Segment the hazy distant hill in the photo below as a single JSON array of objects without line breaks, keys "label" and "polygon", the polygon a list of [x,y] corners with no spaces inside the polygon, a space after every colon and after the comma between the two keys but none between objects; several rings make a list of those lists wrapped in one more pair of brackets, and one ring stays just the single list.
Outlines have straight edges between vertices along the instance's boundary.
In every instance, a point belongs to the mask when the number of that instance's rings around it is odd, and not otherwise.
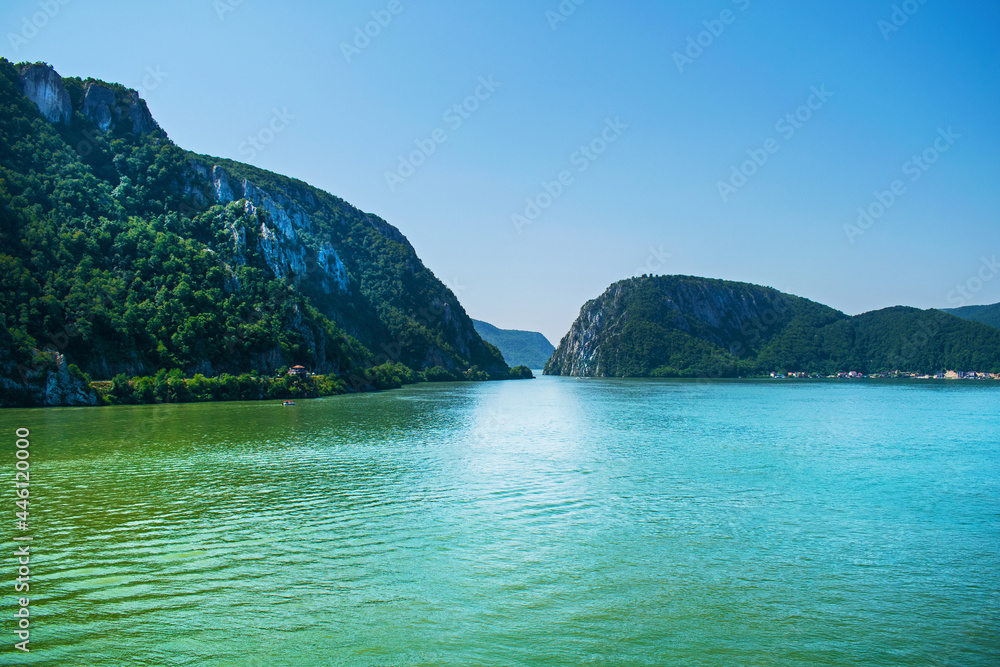
[{"label": "hazy distant hill", "polygon": [[943,309],[949,313],[967,320],[980,322],[1000,329],[1000,303],[983,306],[969,306],[952,309]]},{"label": "hazy distant hill", "polygon": [[533,369],[542,369],[556,348],[541,333],[516,330],[503,330],[483,321],[472,319],[476,330],[483,339],[497,347],[502,354],[506,362],[512,367],[523,365]]},{"label": "hazy distant hill", "polygon": [[588,376],[736,377],[781,372],[831,373],[853,371],[867,373],[896,370],[930,373],[945,369],[1000,373],[1000,331],[981,323],[967,321],[939,310],[894,307],[852,317],[822,304],[757,285],[687,276],[647,276],[614,283],[602,296],[588,302],[546,366],[546,374]]}]

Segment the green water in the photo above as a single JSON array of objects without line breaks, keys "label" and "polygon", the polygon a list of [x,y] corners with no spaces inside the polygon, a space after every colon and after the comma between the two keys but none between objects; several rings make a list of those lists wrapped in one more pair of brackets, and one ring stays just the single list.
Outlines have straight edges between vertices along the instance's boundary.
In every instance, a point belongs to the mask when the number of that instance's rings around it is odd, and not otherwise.
[{"label": "green water", "polygon": [[[43,665],[246,665],[1000,665],[1000,384],[620,381],[545,377],[525,382],[422,386],[386,393],[303,401],[294,407],[257,403],[0,411],[3,478],[13,478],[14,428],[31,429],[32,653],[14,652],[14,557],[4,557],[1,663]],[[14,497],[9,489],[0,496],[7,545],[13,535]]]}]

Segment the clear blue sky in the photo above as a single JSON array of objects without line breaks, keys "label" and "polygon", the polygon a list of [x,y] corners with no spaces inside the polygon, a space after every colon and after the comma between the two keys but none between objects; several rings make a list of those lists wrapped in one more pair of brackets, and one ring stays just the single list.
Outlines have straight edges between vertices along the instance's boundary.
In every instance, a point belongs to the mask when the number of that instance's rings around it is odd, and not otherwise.
[{"label": "clear blue sky", "polygon": [[[981,262],[999,254],[1000,100],[1000,10],[995,2],[911,0],[895,20],[892,0],[822,2],[743,0],[673,2],[586,0],[564,18],[558,0],[483,2],[389,0],[273,3],[260,0],[174,0],[170,3],[98,0],[6,0],[0,9],[2,55],[14,61],[48,61],[63,75],[91,76],[140,88],[160,126],[183,148],[240,160],[303,179],[393,223],[407,235],[426,264],[454,289],[470,314],[502,327],[539,330],[558,343],[584,303],[616,280],[645,272],[693,274],[765,284],[855,313],[898,304],[929,307],[1000,302],[1000,276]],[[385,175],[436,131],[440,142],[414,173],[390,188]],[[295,117],[255,156],[244,142],[270,123],[275,109]],[[876,192],[890,191],[896,180],[899,196],[859,234],[845,232],[863,206],[879,214]],[[768,160],[743,182],[723,196],[718,185],[752,155]],[[512,220],[540,195],[547,209],[519,231]],[[376,36],[345,53],[374,11],[387,26],[367,26]],[[481,97],[463,117],[447,111],[478,91]],[[549,202],[544,187],[565,172],[561,193]],[[602,131],[611,141],[600,155],[577,153],[583,144],[602,149]],[[934,164],[906,164],[927,149]],[[776,125],[788,113],[800,119]],[[952,293],[965,284],[968,298]]]}]

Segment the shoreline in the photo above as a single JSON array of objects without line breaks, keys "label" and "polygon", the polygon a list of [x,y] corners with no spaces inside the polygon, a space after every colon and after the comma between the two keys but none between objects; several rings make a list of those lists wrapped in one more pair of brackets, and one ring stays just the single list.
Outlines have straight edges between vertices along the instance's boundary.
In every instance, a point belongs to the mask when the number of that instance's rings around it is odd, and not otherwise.
[{"label": "shoreline", "polygon": [[794,381],[830,382],[886,381],[899,382],[975,382],[987,383],[1000,381],[1000,378],[974,379],[939,379],[931,377],[907,378],[874,378],[870,377],[854,378],[821,377],[817,378],[772,378],[767,376],[745,377],[668,377],[646,376],[591,376],[547,375],[543,377],[559,377],[582,380],[662,380],[696,382],[719,381],[779,381],[783,380]]},{"label": "shoreline", "polygon": [[60,407],[79,407],[83,408],[116,406],[250,401],[254,402],[307,400],[332,396],[379,392],[425,383],[459,383],[535,379],[530,369],[519,367],[508,369],[507,373],[487,373],[474,366],[464,371],[450,372],[437,367],[423,371],[414,371],[401,363],[373,367],[359,373],[340,375],[285,374],[277,376],[263,376],[247,373],[236,376],[225,373],[215,377],[206,377],[198,373],[187,379],[178,371],[160,371],[154,376],[127,377],[120,375],[111,380],[82,380],[69,401],[46,402],[44,393],[41,399],[0,406],[0,410]]},{"label": "shoreline", "polygon": [[[114,381],[92,381],[90,385],[97,395],[97,403],[14,405],[0,406],[0,411],[53,408],[92,408],[149,405],[171,405],[205,403],[225,403],[242,402],[265,403],[272,401],[287,401],[312,400],[329,397],[377,393],[423,384],[464,384],[484,382],[499,382],[543,377],[579,380],[647,380],[693,383],[738,382],[760,382],[781,380],[804,381],[816,383],[872,381],[901,383],[906,382],[936,382],[949,383],[972,382],[987,383],[1000,381],[1000,377],[964,377],[904,376],[892,377],[866,376],[844,377],[831,376],[809,377],[775,377],[765,376],[743,377],[709,377],[603,376],[535,375],[533,370],[531,377],[494,377],[486,379],[467,379],[463,378],[409,381],[389,386],[376,386],[371,383],[360,389],[345,388],[327,392],[247,396],[215,397],[192,396],[183,400],[161,400],[114,402],[108,399],[108,391]],[[255,378],[260,381],[275,381],[283,378]],[[186,382],[192,382],[196,378],[181,378]],[[327,376],[310,376],[310,378],[323,378]]]}]

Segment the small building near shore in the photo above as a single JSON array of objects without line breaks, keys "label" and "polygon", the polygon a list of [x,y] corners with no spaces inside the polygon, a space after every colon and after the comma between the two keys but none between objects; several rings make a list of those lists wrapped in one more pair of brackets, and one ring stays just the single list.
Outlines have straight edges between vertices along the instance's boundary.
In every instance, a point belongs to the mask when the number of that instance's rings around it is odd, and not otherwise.
[{"label": "small building near shore", "polygon": [[305,378],[308,377],[308,372],[306,368],[300,365],[297,365],[288,370],[288,376]]}]

